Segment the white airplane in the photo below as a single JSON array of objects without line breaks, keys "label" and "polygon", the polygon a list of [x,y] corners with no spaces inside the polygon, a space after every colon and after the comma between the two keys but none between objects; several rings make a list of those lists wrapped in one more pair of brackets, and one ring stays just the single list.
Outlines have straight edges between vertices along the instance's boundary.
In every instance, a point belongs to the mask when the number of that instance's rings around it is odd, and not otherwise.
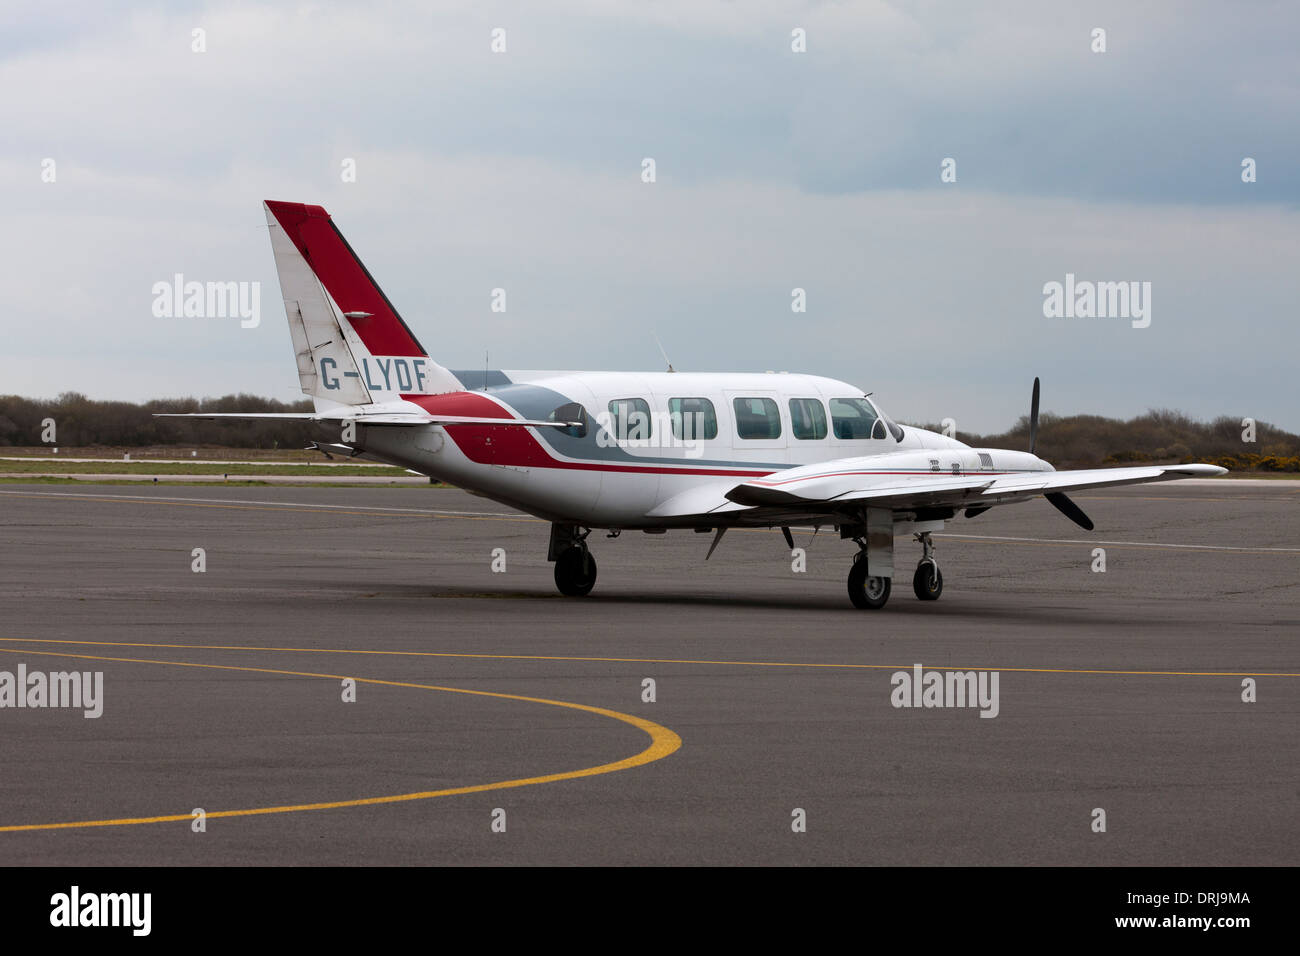
[{"label": "white airplane", "polygon": [[586,541],[591,531],[663,533],[673,528],[713,533],[706,561],[731,526],[780,528],[792,550],[791,526],[831,527],[858,546],[848,577],[848,594],[857,608],[880,609],[890,597],[896,536],[913,535],[923,550],[912,583],[919,600],[936,600],[944,588],[931,537],[948,521],[1041,495],[1086,531],[1094,525],[1065,493],[1075,490],[1225,473],[1226,469],[1204,464],[1059,471],[1034,455],[1040,383],[1033,382],[1029,451],[971,447],[946,436],[892,422],[867,392],[833,379],[799,374],[447,370],[427,354],[322,207],[269,200],[264,205],[303,392],[313,398],[315,412],[293,414],[198,414],[181,417],[305,420],[339,424],[342,439],[321,449],[393,463],[552,522],[548,552],[558,589],[567,596],[587,595],[595,583],[598,568]]}]

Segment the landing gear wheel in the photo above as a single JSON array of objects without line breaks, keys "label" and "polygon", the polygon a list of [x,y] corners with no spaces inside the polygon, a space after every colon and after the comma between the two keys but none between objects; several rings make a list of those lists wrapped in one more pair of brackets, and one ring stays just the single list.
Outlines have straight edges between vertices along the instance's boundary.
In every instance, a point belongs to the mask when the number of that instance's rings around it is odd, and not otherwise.
[{"label": "landing gear wheel", "polygon": [[593,589],[597,575],[597,566],[594,558],[586,548],[571,547],[562,552],[555,562],[554,575],[556,586],[561,593],[567,596],[578,597],[587,595]]},{"label": "landing gear wheel", "polygon": [[881,609],[887,601],[891,591],[891,579],[868,575],[868,561],[856,559],[848,575],[848,592],[853,605],[860,609]]},{"label": "landing gear wheel", "polygon": [[917,599],[924,601],[931,601],[936,600],[940,597],[943,587],[943,578],[938,566],[932,562],[924,561],[917,566],[913,580],[913,586]]}]

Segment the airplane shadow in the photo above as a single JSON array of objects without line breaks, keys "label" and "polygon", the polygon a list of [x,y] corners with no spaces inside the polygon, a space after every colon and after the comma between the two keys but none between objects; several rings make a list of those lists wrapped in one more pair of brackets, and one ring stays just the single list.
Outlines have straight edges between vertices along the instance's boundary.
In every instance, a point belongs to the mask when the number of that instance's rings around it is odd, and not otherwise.
[{"label": "airplane shadow", "polygon": [[[1082,607],[1094,597],[1089,592],[1079,592],[1080,606],[1013,603],[1011,599],[996,599],[990,604],[985,594],[946,596],[935,602],[920,602],[908,590],[894,594],[885,608],[877,611],[860,610],[851,605],[846,595],[766,596],[758,593],[704,594],[683,592],[623,593],[596,590],[584,598],[569,598],[557,593],[538,590],[489,590],[452,587],[431,591],[424,587],[390,588],[366,596],[374,598],[531,601],[559,602],[559,606],[572,607],[577,614],[581,608],[620,607],[690,608],[810,611],[857,616],[864,626],[901,616],[913,619],[919,615],[958,626],[963,622],[978,621],[984,623],[1040,623],[1047,630],[1071,623],[1099,627],[1121,626],[1130,630],[1134,624],[1132,608],[1113,608],[1101,603]],[[1179,625],[1177,619],[1168,617],[1169,608],[1161,608],[1160,627],[1189,624],[1191,617]]]}]

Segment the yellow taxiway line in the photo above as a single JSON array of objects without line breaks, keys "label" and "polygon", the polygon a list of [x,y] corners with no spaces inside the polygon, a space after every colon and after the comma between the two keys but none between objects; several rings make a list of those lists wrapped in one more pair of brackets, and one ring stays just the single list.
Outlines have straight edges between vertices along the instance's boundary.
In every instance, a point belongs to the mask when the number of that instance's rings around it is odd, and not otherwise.
[{"label": "yellow taxiway line", "polygon": [[[589,777],[638,767],[669,756],[681,747],[682,740],[675,732],[649,720],[603,708],[570,702],[503,693],[368,678],[350,677],[360,683],[446,692],[541,704],[588,712],[620,721],[640,729],[652,739],[650,745],[633,756],[606,764],[569,771],[446,789],[343,800],[206,812],[207,819],[249,816],[368,806],[515,788]],[[240,666],[146,659],[110,657],[1,647],[2,651],[122,663],[143,663],[338,680],[348,679],[351,675],[307,672]],[[0,832],[69,829],[189,821],[193,819],[192,813],[139,817],[0,826]]]},{"label": "yellow taxiway line", "polygon": [[[911,670],[916,661],[900,664],[758,661],[731,660],[498,654],[334,648],[269,647],[234,645],[171,644],[158,643],[77,641],[56,639],[0,638],[0,643],[45,644],[109,647],[136,647],[154,649],[204,650],[320,654],[342,654],[466,659],[566,662],[655,664],[676,665],[866,670]],[[1003,672],[1024,673],[1125,676],[1235,677],[1268,677],[1297,678],[1300,672],[1272,672],[1174,671],[1031,667],[963,666],[944,665],[947,670],[995,670]],[[193,664],[187,666],[218,666]]]}]

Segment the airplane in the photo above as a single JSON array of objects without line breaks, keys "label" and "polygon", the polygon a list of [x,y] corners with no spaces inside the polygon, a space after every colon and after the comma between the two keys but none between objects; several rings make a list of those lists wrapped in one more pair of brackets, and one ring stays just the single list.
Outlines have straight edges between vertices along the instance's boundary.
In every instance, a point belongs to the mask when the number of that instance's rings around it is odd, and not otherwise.
[{"label": "airplane", "polygon": [[731,527],[779,528],[793,551],[792,527],[832,528],[857,546],[846,582],[854,608],[883,609],[891,594],[895,538],[911,535],[922,548],[912,588],[922,602],[939,599],[944,585],[932,538],[960,513],[969,520],[993,507],[1042,497],[1089,532],[1095,526],[1067,494],[1078,490],[1226,473],[1208,463],[1061,471],[1035,455],[1040,387],[1035,378],[1031,397],[1029,451],[973,447],[938,433],[893,422],[872,395],[847,383],[814,375],[777,373],[605,372],[446,369],[429,356],[322,206],[267,200],[264,207],[303,393],[313,398],[313,413],[193,413],[166,417],[303,420],[340,426],[340,441],[313,445],[323,451],[391,463],[551,522],[547,555],[560,593],[577,598],[592,591],[598,570],[587,540],[593,530],[657,534],[680,528],[713,535],[706,561]]}]

